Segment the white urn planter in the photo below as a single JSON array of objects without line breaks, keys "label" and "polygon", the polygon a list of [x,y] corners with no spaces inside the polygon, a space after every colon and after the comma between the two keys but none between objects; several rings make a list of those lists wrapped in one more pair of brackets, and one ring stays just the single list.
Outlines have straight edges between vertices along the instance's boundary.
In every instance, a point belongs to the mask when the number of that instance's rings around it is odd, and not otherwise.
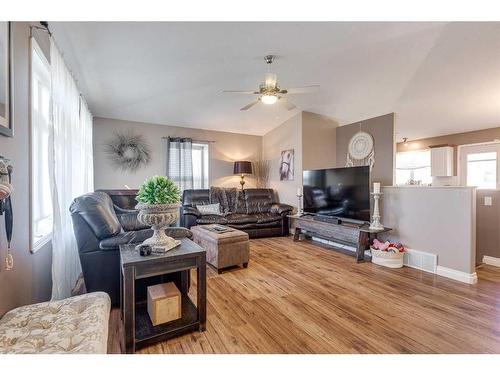
[{"label": "white urn planter", "polygon": [[180,203],[176,203],[174,204],[158,204],[154,205],[144,204],[138,204],[135,208],[139,210],[138,216],[138,220],[143,224],[150,226],[154,231],[153,236],[145,240],[142,244],[145,245],[149,245],[153,248],[162,248],[162,252],[166,252],[180,245],[181,241],[172,238],[166,235],[165,230],[169,225],[177,221],[179,217],[179,211]]}]

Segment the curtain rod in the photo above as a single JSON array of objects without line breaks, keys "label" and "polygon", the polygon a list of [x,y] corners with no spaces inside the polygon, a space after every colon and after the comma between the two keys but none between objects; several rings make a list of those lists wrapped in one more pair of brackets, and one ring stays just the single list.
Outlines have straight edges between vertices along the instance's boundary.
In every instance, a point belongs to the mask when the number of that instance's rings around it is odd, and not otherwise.
[{"label": "curtain rod", "polygon": [[[216,143],[216,141],[210,140],[198,140],[192,139],[192,142],[197,143]],[[162,139],[177,138],[190,138],[188,137],[171,137],[165,136],[167,137],[162,137]]]},{"label": "curtain rod", "polygon": [[49,35],[49,39],[53,41],[57,48],[60,55],[63,60],[65,65],[71,76],[75,82],[77,89],[79,93],[80,100],[83,101],[87,109],[93,117],[93,115],[90,109],[87,101],[85,97],[81,92],[80,88],[78,85],[79,82],[74,73],[69,66],[64,58],[64,54],[59,47],[52,33],[49,28],[49,25],[47,21],[39,21],[40,26],[36,25],[30,25],[29,28],[30,33],[30,38],[34,38],[32,30],[35,29],[40,30],[45,32]]}]

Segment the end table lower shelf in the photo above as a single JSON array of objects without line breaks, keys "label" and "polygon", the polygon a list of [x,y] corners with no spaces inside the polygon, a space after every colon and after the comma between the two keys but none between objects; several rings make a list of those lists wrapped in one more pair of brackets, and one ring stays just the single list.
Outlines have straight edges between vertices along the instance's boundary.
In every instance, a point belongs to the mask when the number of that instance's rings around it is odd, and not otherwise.
[{"label": "end table lower shelf", "polygon": [[182,317],[173,321],[158,325],[153,326],[147,310],[147,303],[143,302],[136,305],[135,329],[136,335],[136,347],[140,347],[145,346],[172,338],[191,331],[199,329],[199,324],[197,308],[188,296],[182,295]]}]

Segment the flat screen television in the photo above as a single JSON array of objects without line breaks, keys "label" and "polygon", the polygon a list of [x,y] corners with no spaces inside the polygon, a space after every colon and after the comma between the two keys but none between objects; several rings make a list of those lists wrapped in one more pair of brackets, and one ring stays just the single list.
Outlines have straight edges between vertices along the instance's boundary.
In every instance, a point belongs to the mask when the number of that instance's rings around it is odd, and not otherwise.
[{"label": "flat screen television", "polygon": [[357,221],[370,221],[370,173],[368,165],[359,167],[335,168],[330,169],[308,170],[303,171],[303,198],[304,212],[317,215],[349,219]]}]

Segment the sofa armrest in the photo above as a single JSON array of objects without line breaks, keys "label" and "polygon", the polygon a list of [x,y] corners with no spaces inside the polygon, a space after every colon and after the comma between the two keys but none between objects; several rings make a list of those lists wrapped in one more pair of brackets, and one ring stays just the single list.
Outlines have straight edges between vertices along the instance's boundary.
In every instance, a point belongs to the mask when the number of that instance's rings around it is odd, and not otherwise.
[{"label": "sofa armrest", "polygon": [[287,215],[293,211],[293,207],[291,205],[280,203],[273,203],[271,207],[270,212],[274,214],[278,214],[283,216]]},{"label": "sofa armrest", "polygon": [[191,215],[197,217],[195,218],[200,218],[202,215],[198,210],[197,208],[188,206],[186,207],[182,207],[182,214],[185,215]]}]

